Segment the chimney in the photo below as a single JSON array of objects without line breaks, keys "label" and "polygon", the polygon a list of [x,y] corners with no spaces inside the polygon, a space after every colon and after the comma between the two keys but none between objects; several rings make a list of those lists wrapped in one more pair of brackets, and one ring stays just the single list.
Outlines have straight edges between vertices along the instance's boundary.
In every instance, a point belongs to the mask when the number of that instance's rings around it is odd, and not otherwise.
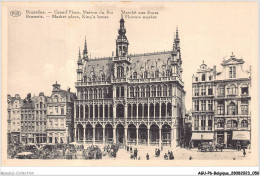
[{"label": "chimney", "polygon": [[20,95],[19,94],[15,94],[15,98],[18,99],[20,99]]}]

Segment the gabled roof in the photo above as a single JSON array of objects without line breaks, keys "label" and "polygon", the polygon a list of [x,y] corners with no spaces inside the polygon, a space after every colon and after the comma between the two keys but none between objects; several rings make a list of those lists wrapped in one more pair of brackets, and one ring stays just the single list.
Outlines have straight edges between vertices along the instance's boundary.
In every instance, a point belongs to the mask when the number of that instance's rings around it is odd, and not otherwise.
[{"label": "gabled roof", "polygon": [[235,58],[235,54],[234,56],[233,53],[232,54],[228,60],[223,60],[221,64],[222,66],[231,65],[243,64],[244,63],[243,59],[239,59]]}]

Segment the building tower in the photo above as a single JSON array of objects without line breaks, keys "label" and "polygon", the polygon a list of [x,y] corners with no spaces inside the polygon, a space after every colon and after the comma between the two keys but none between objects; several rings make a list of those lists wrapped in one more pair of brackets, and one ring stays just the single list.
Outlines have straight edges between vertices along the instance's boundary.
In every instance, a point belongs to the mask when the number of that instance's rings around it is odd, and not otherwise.
[{"label": "building tower", "polygon": [[128,47],[129,43],[125,34],[126,34],[126,30],[124,25],[125,21],[124,21],[123,17],[121,17],[120,22],[120,27],[118,31],[118,35],[119,34],[116,41],[116,56],[127,56],[128,54]]}]

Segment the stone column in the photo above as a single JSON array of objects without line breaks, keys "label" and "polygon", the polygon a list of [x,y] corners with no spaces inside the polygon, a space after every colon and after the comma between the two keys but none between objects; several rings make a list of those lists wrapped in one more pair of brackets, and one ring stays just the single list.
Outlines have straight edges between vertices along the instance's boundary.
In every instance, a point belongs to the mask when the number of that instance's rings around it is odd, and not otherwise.
[{"label": "stone column", "polygon": [[102,117],[104,121],[105,115],[105,104],[103,102],[103,117]]},{"label": "stone column", "polygon": [[150,130],[149,132],[150,128],[148,126],[147,131],[147,146],[150,146]]},{"label": "stone column", "polygon": [[77,131],[76,132],[77,128],[75,126],[74,129],[74,142],[78,142],[77,141],[76,135]]},{"label": "stone column", "polygon": [[128,110],[127,111],[128,107],[127,109],[127,104],[125,104],[124,107],[124,120],[126,121],[127,120]]},{"label": "stone column", "polygon": [[162,141],[161,140],[161,127],[159,127],[159,148],[161,148]]},{"label": "stone column", "polygon": [[88,119],[90,119],[90,105],[88,105]]},{"label": "stone column", "polygon": [[78,117],[80,120],[81,116],[81,105],[79,105],[79,117]]},{"label": "stone column", "polygon": [[95,105],[93,103],[93,121],[95,118]]},{"label": "stone column", "polygon": [[100,105],[98,103],[98,117],[96,118],[100,119],[101,118],[100,115]]},{"label": "stone column", "polygon": [[148,118],[147,116],[148,120],[148,124],[149,124],[150,112],[150,105],[148,100],[148,110],[147,114]]},{"label": "stone column", "polygon": [[84,124],[83,129],[83,144],[85,145],[86,138],[85,133],[86,135],[86,126]]},{"label": "stone column", "polygon": [[136,145],[140,144],[139,143],[139,141],[138,130],[139,128],[136,128]]},{"label": "stone column", "polygon": [[77,130],[78,136],[77,140],[78,142],[80,138],[79,137],[79,129]]},{"label": "stone column", "polygon": [[84,119],[86,114],[85,109],[85,105],[83,105],[83,117]]},{"label": "stone column", "polygon": [[116,107],[117,106],[113,105],[113,121],[115,121],[116,115]]},{"label": "stone column", "polygon": [[124,130],[124,135],[125,141],[125,145],[128,145],[127,134],[127,129],[129,128],[125,127]]},{"label": "stone column", "polygon": [[224,146],[227,147],[227,132],[224,132]]},{"label": "stone column", "polygon": [[133,103],[131,106],[131,120],[133,117]]},{"label": "stone column", "polygon": [[159,120],[161,120],[161,101],[159,104]]},{"label": "stone column", "polygon": [[142,104],[142,119],[144,119],[144,104]]},{"label": "stone column", "polygon": [[116,129],[117,128],[113,127],[113,143],[116,143]]},{"label": "stone column", "polygon": [[105,125],[103,128],[103,144],[105,144]]},{"label": "stone column", "polygon": [[93,145],[95,145],[95,127],[93,127]]},{"label": "stone column", "polygon": [[173,138],[174,140],[173,135],[173,129],[171,127],[171,139],[170,137],[171,141],[171,148],[176,147],[174,146],[173,145]]}]

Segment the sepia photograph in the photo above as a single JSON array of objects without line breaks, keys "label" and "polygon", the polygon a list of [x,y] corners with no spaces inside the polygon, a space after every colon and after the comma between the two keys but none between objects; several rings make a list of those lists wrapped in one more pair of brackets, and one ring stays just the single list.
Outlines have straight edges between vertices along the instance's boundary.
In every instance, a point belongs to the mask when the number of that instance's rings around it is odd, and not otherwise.
[{"label": "sepia photograph", "polygon": [[2,2],[2,46],[1,151],[1,166],[178,166],[258,166],[258,127],[258,2],[252,2],[136,2]]}]

